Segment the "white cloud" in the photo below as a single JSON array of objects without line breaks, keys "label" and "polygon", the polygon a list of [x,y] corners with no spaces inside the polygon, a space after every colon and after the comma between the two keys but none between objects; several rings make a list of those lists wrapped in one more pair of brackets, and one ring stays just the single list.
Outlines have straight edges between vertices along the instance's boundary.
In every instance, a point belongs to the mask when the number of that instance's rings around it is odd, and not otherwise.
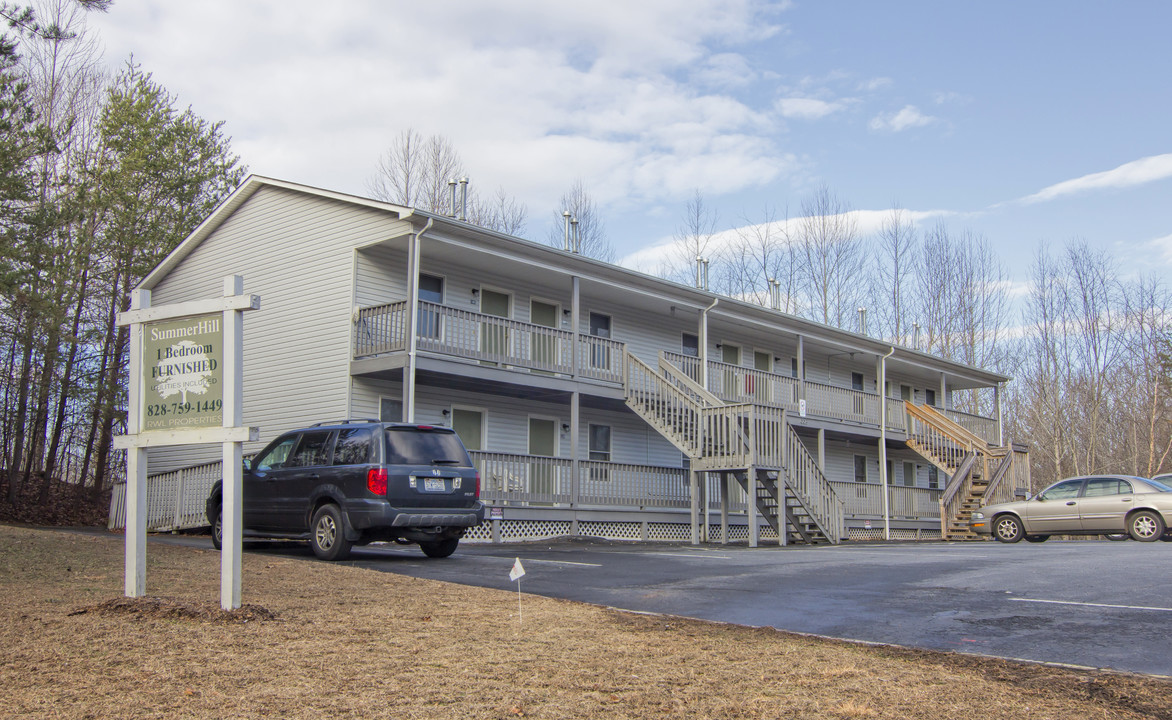
[{"label": "white cloud", "polygon": [[886,77],[877,77],[865,81],[859,84],[859,91],[873,92],[893,85],[893,79]]},{"label": "white cloud", "polygon": [[772,141],[776,117],[729,92],[755,77],[745,58],[729,50],[777,34],[777,8],[755,0],[598,0],[588,4],[559,0],[499,0],[470,3],[416,3],[408,13],[388,2],[357,0],[332,13],[307,0],[204,0],[199,3],[159,3],[148,0],[118,0],[107,14],[92,19],[114,67],[131,53],[155,79],[206,119],[224,120],[234,148],[254,172],[349,192],[362,193],[379,155],[404,128],[447,136],[462,155],[474,182],[487,193],[500,185],[529,205],[532,217],[551,206],[574,179],[581,177],[598,201],[673,199],[698,186],[730,192],[779,178],[794,161]]},{"label": "white cloud", "polygon": [[1090,174],[1048,186],[1038,192],[1020,199],[1022,204],[1030,204],[1049,201],[1064,196],[1093,190],[1110,189],[1119,189],[1161,180],[1172,176],[1172,153],[1146,157],[1124,164],[1112,170]]},{"label": "white cloud", "polygon": [[847,105],[847,101],[841,101],[829,102],[813,98],[797,97],[779,98],[775,103],[776,110],[784,117],[791,119],[819,119],[842,109]]},{"label": "white cloud", "polygon": [[[619,259],[619,264],[637,270],[654,273],[661,267],[671,262],[676,254],[674,238],[667,237]],[[863,237],[873,236],[879,232],[891,216],[891,210],[854,210],[844,214],[855,223],[857,233]],[[763,226],[749,224],[722,231],[713,236],[711,253],[715,254],[731,245],[742,235],[762,234]],[[902,211],[904,220],[915,225],[934,219],[953,216],[958,213],[946,210],[911,211],[906,209]],[[772,232],[779,237],[796,237],[799,232],[804,218],[796,217],[773,224]]]},{"label": "white cloud", "polygon": [[872,130],[881,131],[900,132],[909,128],[925,126],[937,121],[937,118],[923,114],[919,109],[912,105],[907,105],[898,112],[891,114],[882,114],[872,119],[869,125]]},{"label": "white cloud", "polygon": [[1147,245],[1159,254],[1161,258],[1165,263],[1172,264],[1172,234],[1149,241]]}]

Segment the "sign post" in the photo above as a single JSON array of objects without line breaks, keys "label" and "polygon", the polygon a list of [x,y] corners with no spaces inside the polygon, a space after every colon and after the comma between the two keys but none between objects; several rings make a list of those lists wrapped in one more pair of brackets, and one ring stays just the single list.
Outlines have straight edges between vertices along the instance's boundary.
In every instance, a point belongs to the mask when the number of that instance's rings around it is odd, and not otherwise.
[{"label": "sign post", "polygon": [[118,326],[130,326],[127,435],[115,437],[115,448],[127,450],[127,508],[125,565],[125,596],[139,597],[145,594],[147,505],[147,448],[160,446],[223,443],[223,465],[221,606],[229,610],[241,605],[242,501],[242,442],[259,440],[259,429],[242,426],[242,312],[260,308],[260,297],[243,293],[243,278],[231,275],[224,280],[224,297],[151,308],[149,290],[133,290],[130,311],[118,315]]}]

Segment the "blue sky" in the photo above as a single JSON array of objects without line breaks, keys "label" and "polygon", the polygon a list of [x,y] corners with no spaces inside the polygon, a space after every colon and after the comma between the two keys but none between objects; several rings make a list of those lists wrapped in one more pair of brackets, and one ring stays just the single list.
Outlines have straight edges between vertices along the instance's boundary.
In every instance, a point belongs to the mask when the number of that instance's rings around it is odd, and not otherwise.
[{"label": "blue sky", "polygon": [[536,0],[393,2],[358,0],[328,8],[306,0],[204,0],[192,3],[117,0],[108,14],[91,19],[111,69],[133,55],[160,82],[206,119],[223,120],[243,160],[256,173],[362,195],[380,154],[404,128],[447,136],[462,154],[474,184],[488,194],[500,186],[528,205],[528,238],[544,239],[560,194],[580,177],[595,199],[620,258],[647,265],[680,224],[685,202],[697,187],[718,213],[720,230],[759,218],[765,205],[798,214],[802,201],[823,184],[857,211],[885,211],[897,202],[927,225],[938,221],[986,236],[1020,282],[1042,240],[1056,247],[1076,237],[1112,253],[1124,274],[1143,271],[1172,276],[1172,99],[1168,28],[1172,27],[1172,4],[1156,2],[755,2],[751,0],[594,0],[590,3]]}]

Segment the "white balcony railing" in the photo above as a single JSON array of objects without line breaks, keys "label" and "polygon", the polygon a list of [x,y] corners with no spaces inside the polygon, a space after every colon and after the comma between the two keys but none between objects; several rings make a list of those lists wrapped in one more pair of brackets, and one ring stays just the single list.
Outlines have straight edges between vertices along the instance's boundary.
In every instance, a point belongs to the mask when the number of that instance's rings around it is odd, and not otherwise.
[{"label": "white balcony railing", "polygon": [[[417,325],[417,349],[498,365],[554,374],[576,375],[619,383],[622,377],[623,343],[610,339],[581,335],[577,355],[577,373],[574,372],[574,332],[450,307],[434,303],[420,301]],[[372,357],[380,354],[405,350],[407,346],[406,326],[407,302],[401,301],[360,309],[356,320],[354,356],[358,358]]]}]

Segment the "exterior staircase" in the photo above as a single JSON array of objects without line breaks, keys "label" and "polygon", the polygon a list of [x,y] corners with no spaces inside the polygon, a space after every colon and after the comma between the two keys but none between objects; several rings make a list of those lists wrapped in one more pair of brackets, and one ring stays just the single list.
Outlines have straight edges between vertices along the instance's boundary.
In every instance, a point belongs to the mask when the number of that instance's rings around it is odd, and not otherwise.
[{"label": "exterior staircase", "polygon": [[[715,472],[735,479],[745,490],[753,508],[775,529],[781,542],[839,543],[844,529],[842,505],[824,474],[788,422],[784,408],[751,404],[726,404],[661,357],[658,371],[629,353],[626,358],[625,393],[627,405],[692,460],[692,469],[698,472]],[[750,512],[750,523],[755,523],[754,513]],[[755,528],[751,528],[751,539],[756,537]]]},{"label": "exterior staircase", "polygon": [[969,521],[973,512],[984,505],[1013,499],[1016,487],[1029,485],[1029,467],[1028,448],[1010,443],[997,447],[929,406],[905,403],[909,421],[907,445],[947,475],[949,481],[941,495],[941,536],[948,540],[970,540],[980,537],[969,529]]}]

